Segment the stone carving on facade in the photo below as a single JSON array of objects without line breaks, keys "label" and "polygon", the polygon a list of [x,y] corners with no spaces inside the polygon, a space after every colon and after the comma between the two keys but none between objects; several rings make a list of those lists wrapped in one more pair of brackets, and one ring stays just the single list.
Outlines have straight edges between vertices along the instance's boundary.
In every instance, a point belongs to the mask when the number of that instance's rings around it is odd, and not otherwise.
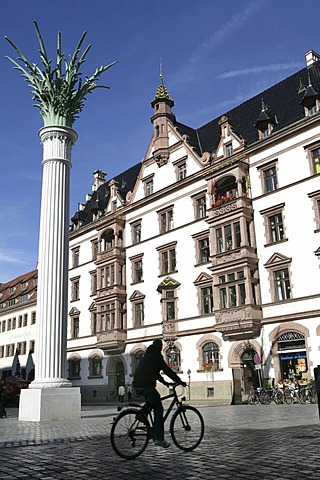
[{"label": "stone carving on facade", "polygon": [[169,334],[175,333],[176,331],[175,323],[171,322],[163,322],[162,327],[162,332],[164,335]]},{"label": "stone carving on facade", "polygon": [[158,155],[154,155],[154,159],[156,162],[159,168],[167,164],[169,160],[169,154],[162,154]]},{"label": "stone carving on facade", "polygon": [[232,211],[237,209],[237,202],[236,201],[226,204],[219,208],[216,208],[211,211],[211,215],[212,217],[216,217],[232,212]]},{"label": "stone carving on facade", "polygon": [[238,259],[241,257],[241,253],[240,251],[236,251],[231,253],[225,254],[216,258],[216,264],[220,264]]},{"label": "stone carving on facade", "polygon": [[210,153],[208,152],[204,152],[201,157],[200,159],[200,163],[203,165],[205,165],[209,164],[209,163],[211,159],[212,158]]}]

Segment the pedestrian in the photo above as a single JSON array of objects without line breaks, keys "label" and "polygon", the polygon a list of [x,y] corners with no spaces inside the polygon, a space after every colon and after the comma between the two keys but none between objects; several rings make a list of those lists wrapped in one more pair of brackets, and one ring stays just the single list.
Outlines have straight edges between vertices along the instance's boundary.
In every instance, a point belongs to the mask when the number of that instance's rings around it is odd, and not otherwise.
[{"label": "pedestrian", "polygon": [[165,448],[169,447],[170,443],[165,440],[164,435],[163,407],[160,395],[156,388],[156,384],[157,380],[169,388],[169,383],[165,381],[160,372],[161,371],[176,383],[186,386],[186,385],[174,371],[169,368],[162,355],[162,341],[157,339],[147,348],[145,356],[140,361],[136,369],[134,376],[133,386],[138,395],[143,395],[146,401],[154,411],[153,441],[155,445]]},{"label": "pedestrian", "polygon": [[130,384],[127,387],[127,394],[128,402],[131,402],[132,400],[132,388]]},{"label": "pedestrian", "polygon": [[0,418],[5,418],[7,417],[7,413],[4,406],[5,402],[5,396],[6,388],[5,381],[3,380],[1,380],[0,385]]},{"label": "pedestrian", "polygon": [[120,385],[118,389],[118,392],[119,402],[123,403],[124,401],[125,391],[125,387],[122,385]]}]

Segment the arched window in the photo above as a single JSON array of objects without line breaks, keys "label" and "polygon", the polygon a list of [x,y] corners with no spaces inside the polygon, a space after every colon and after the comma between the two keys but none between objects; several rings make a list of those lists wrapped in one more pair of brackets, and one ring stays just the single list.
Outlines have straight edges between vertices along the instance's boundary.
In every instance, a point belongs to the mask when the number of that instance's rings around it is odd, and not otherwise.
[{"label": "arched window", "polygon": [[110,249],[113,248],[114,244],[114,231],[111,229],[109,229],[103,233],[102,238],[102,250],[105,251]]},{"label": "arched window", "polygon": [[77,378],[81,378],[80,375],[81,366],[80,368],[81,363],[81,359],[79,358],[74,357],[74,358],[69,359],[68,364],[69,362],[69,378],[73,378],[73,379]]},{"label": "arched window", "polygon": [[210,366],[211,366],[216,369],[220,369],[220,349],[218,345],[214,342],[209,342],[202,346],[203,367]]},{"label": "arched window", "polygon": [[89,359],[89,376],[92,377],[101,377],[102,375],[102,358],[96,354]]},{"label": "arched window", "polygon": [[167,363],[170,368],[175,371],[181,371],[181,356],[180,351],[177,347],[173,347],[168,349],[166,353],[166,357]]}]

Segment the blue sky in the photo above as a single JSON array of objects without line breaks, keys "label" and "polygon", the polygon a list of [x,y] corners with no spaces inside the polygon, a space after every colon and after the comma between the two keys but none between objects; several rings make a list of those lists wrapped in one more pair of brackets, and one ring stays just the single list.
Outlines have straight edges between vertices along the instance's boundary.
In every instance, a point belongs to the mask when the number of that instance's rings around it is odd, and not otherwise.
[{"label": "blue sky", "polygon": [[5,34],[19,47],[31,62],[39,62],[37,39],[32,20],[37,21],[50,57],[54,59],[58,30],[62,35],[62,51],[71,55],[82,33],[87,30],[85,45],[93,44],[82,70],[84,75],[93,73],[96,66],[105,65],[117,60],[117,64],[103,75],[101,83],[110,86],[110,90],[99,89],[88,96],[85,107],[74,125],[79,137],[72,153],[71,188],[70,210],[72,215],[91,189],[93,171],[99,168],[105,171],[109,179],[141,160],[145,154],[152,132],[150,103],[159,84],[159,63],[162,58],[164,82],[175,103],[174,112],[178,121],[197,128],[305,66],[305,53],[311,49],[320,52],[319,20],[320,0],[239,0],[97,0],[90,2],[83,0],[17,0],[0,2],[0,94],[1,116],[0,143],[1,161],[0,188],[0,282],[8,281],[35,268],[37,264],[42,166],[42,148],[37,133],[42,126],[42,120],[38,109],[33,107],[30,89],[4,55],[16,58],[14,50],[4,39]]}]

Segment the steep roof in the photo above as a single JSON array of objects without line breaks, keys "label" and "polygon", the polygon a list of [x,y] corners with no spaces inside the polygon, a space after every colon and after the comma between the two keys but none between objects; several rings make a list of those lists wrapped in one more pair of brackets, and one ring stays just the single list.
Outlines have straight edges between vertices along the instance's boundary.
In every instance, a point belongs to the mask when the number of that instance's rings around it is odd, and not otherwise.
[{"label": "steep roof", "polygon": [[[177,122],[176,125],[181,133],[189,136],[189,142],[196,150],[201,155],[203,151],[214,152],[218,145],[221,133],[219,124],[219,120],[224,114],[228,119],[236,134],[243,138],[248,146],[258,140],[258,134],[255,125],[260,115],[262,99],[270,109],[277,122],[273,130],[274,132],[284,128],[304,118],[304,109],[300,102],[304,96],[309,82],[308,73],[313,87],[318,93],[320,90],[320,63],[319,61],[297,72],[275,85],[260,93],[234,108],[224,113],[197,129],[193,129]],[[301,84],[305,86],[305,89],[301,89]]]},{"label": "steep roof", "polygon": [[127,193],[133,190],[135,184],[141,168],[141,162],[140,162],[116,176],[102,184],[97,190],[93,192],[91,198],[86,203],[83,209],[76,212],[72,218],[72,220],[81,220],[83,225],[90,224],[93,220],[93,212],[98,203],[99,209],[104,209],[109,201],[110,193],[110,189],[109,184],[111,180],[115,180],[118,185],[118,192],[124,202],[127,194]]}]

